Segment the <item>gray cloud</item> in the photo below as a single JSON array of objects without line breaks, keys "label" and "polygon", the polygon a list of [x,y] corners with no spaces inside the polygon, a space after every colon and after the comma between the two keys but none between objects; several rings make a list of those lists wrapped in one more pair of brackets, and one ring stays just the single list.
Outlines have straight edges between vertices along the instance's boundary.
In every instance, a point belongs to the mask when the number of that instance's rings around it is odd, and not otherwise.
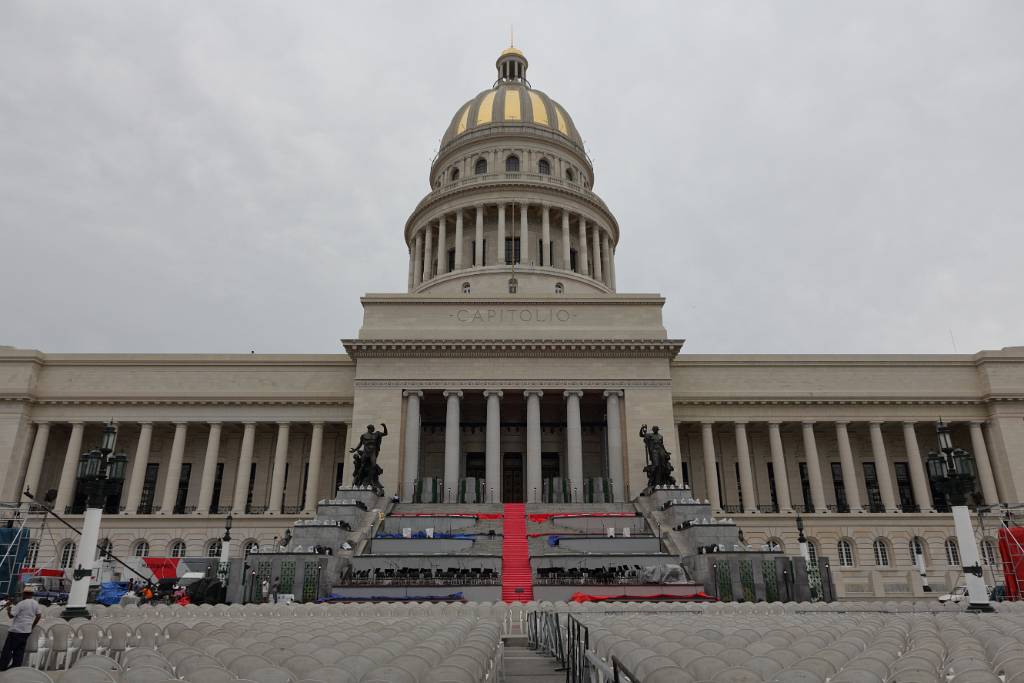
[{"label": "gray cloud", "polygon": [[8,2],[0,3],[0,343],[57,351],[248,352],[334,352],[361,324],[360,293],[404,290],[407,270],[401,227],[427,188],[427,169],[441,135],[459,105],[493,81],[493,60],[505,43],[510,22],[531,63],[531,82],[566,105],[583,134],[596,166],[596,187],[621,221],[617,276],[621,291],[658,291],[667,296],[666,326],[694,352],[949,352],[951,329],[961,352],[1024,343],[1022,248],[1024,244],[1024,47],[1019,39],[1024,6],[1013,2],[505,3]]}]

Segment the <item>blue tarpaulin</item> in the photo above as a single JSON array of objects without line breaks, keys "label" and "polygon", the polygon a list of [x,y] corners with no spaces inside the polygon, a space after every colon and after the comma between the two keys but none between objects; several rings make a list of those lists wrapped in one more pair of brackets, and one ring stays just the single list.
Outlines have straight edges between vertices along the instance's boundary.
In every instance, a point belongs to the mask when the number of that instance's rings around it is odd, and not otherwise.
[{"label": "blue tarpaulin", "polygon": [[559,542],[560,536],[556,535],[550,535],[547,540],[548,545],[552,547],[558,546]]},{"label": "blue tarpaulin", "polygon": [[119,604],[121,597],[128,592],[128,586],[127,582],[103,582],[97,595],[96,602],[107,606]]}]

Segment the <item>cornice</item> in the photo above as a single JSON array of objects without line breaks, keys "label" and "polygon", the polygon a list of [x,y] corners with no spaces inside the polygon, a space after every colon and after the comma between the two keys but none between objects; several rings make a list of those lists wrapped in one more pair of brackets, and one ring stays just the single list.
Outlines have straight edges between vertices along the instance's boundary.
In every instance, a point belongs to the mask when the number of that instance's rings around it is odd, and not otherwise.
[{"label": "cornice", "polygon": [[[413,288],[410,293],[417,294],[428,291],[433,288],[454,281],[472,278],[476,276],[494,276],[509,275],[515,277],[521,277],[525,275],[546,277],[553,281],[570,282],[576,282],[599,291],[599,296],[614,294],[614,290],[610,287],[599,281],[576,272],[541,266],[531,266],[519,264],[504,264],[498,265],[473,267],[460,269],[435,276]],[[508,295],[513,297],[518,295]],[[514,301],[519,300],[509,298]]]},{"label": "cornice", "polygon": [[906,366],[939,367],[975,367],[973,356],[961,355],[833,355],[826,354],[814,355],[780,355],[697,356],[689,355],[678,358],[673,362],[673,367],[681,368],[690,367],[842,367],[846,366],[871,367]]},{"label": "cornice", "polygon": [[684,340],[597,340],[575,339],[525,340],[443,340],[372,339],[368,340],[341,340],[350,356],[356,358],[413,357],[532,357],[539,356],[551,358],[637,357],[673,358],[680,352]]},{"label": "cornice", "polygon": [[493,390],[495,386],[501,386],[502,391],[540,389],[554,389],[607,390],[610,386],[618,389],[639,388],[669,388],[672,380],[650,379],[640,379],[624,380],[620,378],[579,380],[554,378],[543,380],[525,380],[521,378],[493,379],[458,379],[428,380],[413,378],[409,379],[377,379],[355,380],[356,389],[369,388],[394,388],[420,390],[444,390],[456,386],[463,390]]},{"label": "cornice", "polygon": [[796,396],[752,397],[737,398],[733,397],[673,397],[673,404],[679,406],[732,406],[797,405],[851,406],[888,405],[922,405],[971,406],[983,405],[994,402],[1015,401],[1024,401],[1024,395],[983,395],[985,396],[937,397],[888,396],[860,397],[840,396],[800,397]]},{"label": "cornice", "polygon": [[667,299],[658,294],[629,294],[613,293],[588,296],[558,295],[506,295],[485,297],[479,296],[468,297],[455,295],[446,296],[406,293],[369,293],[360,298],[360,304],[389,305],[423,304],[472,306],[477,305],[574,305],[652,305],[662,307]]},{"label": "cornice", "polygon": [[317,397],[313,396],[291,397],[280,397],[269,399],[226,397],[201,397],[197,398],[165,397],[101,396],[92,396],[32,397],[0,394],[0,401],[24,401],[38,406],[59,405],[122,405],[145,406],[201,406],[205,405],[270,406],[296,405],[309,406],[351,406],[354,402],[352,397]]}]

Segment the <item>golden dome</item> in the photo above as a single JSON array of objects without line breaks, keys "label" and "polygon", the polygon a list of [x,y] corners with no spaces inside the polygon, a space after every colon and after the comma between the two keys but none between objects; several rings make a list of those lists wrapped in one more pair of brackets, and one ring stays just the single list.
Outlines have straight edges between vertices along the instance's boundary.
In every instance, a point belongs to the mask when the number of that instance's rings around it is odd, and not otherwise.
[{"label": "golden dome", "polygon": [[463,134],[496,124],[530,124],[561,135],[582,149],[583,142],[571,118],[562,106],[542,92],[531,87],[525,76],[527,61],[522,52],[514,47],[508,47],[498,57],[498,79],[493,87],[480,93],[460,107],[455,114],[442,139],[442,148]]}]

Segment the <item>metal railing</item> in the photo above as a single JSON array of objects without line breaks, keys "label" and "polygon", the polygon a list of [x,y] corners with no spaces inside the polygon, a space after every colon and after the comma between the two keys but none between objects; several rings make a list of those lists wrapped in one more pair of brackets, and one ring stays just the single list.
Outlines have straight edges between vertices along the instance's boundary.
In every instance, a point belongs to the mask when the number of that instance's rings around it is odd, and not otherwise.
[{"label": "metal railing", "polygon": [[614,654],[611,658],[613,674],[613,679],[614,683],[641,683],[641,679],[627,668]]}]

